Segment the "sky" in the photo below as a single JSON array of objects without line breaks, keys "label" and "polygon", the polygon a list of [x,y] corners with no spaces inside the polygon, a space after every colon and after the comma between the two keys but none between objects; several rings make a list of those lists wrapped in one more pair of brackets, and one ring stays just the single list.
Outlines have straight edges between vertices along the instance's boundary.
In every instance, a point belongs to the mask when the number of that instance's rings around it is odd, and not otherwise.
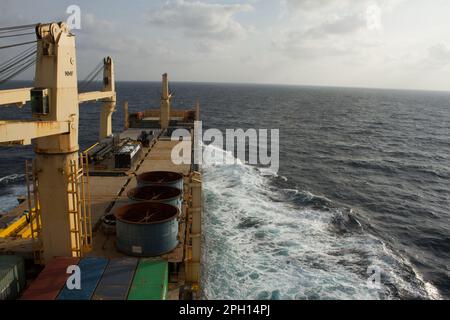
[{"label": "sky", "polygon": [[[56,0],[27,1],[23,0],[0,0],[0,27],[40,22],[66,21],[69,16],[66,11],[70,5],[77,5],[81,10],[81,29],[72,31],[77,37],[78,75],[82,80],[104,56],[113,56],[115,63],[117,80],[158,81],[162,73],[168,72],[171,80],[180,81],[283,84],[389,88],[436,90],[450,90],[450,1],[446,0],[233,0],[180,0],[156,1]],[[0,62],[14,51],[2,50]],[[21,78],[32,78],[31,70]]]}]

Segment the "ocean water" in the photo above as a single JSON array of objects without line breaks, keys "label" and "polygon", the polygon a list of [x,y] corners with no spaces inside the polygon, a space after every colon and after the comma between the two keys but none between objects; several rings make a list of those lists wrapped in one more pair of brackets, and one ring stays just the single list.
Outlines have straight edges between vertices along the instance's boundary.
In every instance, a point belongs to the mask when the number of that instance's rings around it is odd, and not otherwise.
[{"label": "ocean water", "polygon": [[[226,166],[208,157],[203,165],[205,209],[204,215],[203,282],[204,296],[209,299],[429,299],[450,298],[450,93],[334,88],[187,83],[172,83],[175,108],[191,108],[199,98],[204,128],[255,128],[280,129],[280,171],[276,174],[268,175],[257,167],[246,164],[244,158]],[[23,192],[23,161],[32,157],[32,147],[0,148],[0,211],[5,211],[15,204],[15,197]],[[159,83],[136,82],[117,84],[119,107],[113,118],[114,131],[120,131],[123,120],[122,103],[129,100],[131,112],[159,106]],[[100,104],[82,104],[81,109],[80,145],[84,148],[95,142],[97,138]],[[9,107],[0,109],[0,118],[29,118],[29,107],[18,109]],[[368,280],[375,270],[379,277],[380,287],[368,286]],[[204,146],[233,160],[235,155],[222,149]],[[27,84],[15,83],[12,87]]]}]

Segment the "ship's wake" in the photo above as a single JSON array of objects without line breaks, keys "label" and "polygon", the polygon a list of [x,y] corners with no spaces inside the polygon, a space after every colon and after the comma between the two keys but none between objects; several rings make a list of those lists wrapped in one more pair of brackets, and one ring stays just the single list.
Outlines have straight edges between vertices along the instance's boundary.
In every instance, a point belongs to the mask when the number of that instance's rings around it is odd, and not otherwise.
[{"label": "ship's wake", "polygon": [[[203,164],[205,205],[204,209],[203,286],[205,299],[385,299],[408,298],[440,298],[433,287],[424,282],[408,261],[390,249],[385,243],[366,232],[352,212],[334,207],[330,200],[289,188],[281,189],[273,187],[273,180],[280,178],[261,173],[257,168],[246,165],[239,161],[232,165],[223,165],[223,157],[233,158],[232,154],[210,145]],[[377,272],[380,276],[380,287],[370,285],[369,276],[376,281]]]},{"label": "ship's wake", "polygon": [[12,174],[4,177],[0,177],[0,215],[5,212],[13,208],[18,204],[17,199],[18,196],[22,196],[26,194],[25,181],[25,175],[21,174]]}]

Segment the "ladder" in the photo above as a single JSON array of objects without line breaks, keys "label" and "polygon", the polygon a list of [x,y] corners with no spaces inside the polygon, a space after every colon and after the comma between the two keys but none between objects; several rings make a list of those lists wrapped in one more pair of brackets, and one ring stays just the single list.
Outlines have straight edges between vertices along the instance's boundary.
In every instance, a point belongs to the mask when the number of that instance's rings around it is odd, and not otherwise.
[{"label": "ladder", "polygon": [[38,180],[37,178],[35,160],[30,161],[26,160],[25,165],[25,172],[27,192],[27,197],[29,217],[29,225],[31,236],[33,240],[34,244],[33,250],[35,263],[39,264],[43,264],[43,250],[41,238],[42,224],[41,216],[41,212],[39,202]]},{"label": "ladder", "polygon": [[200,284],[200,278],[201,272],[200,268],[201,256],[201,233],[202,231],[201,227],[202,215],[202,178],[201,173],[193,171],[190,175],[188,185],[189,191],[188,208],[186,222],[186,237],[185,260],[186,282],[190,284],[194,295],[199,296],[201,291]]},{"label": "ladder", "polygon": [[[81,257],[86,253],[92,250],[92,233],[91,210],[89,182],[88,165],[88,159],[86,154],[81,154],[79,160],[80,161],[71,160],[69,164],[68,183],[68,194],[69,216],[71,240],[71,249],[73,257]],[[84,168],[86,168],[86,175]]]},{"label": "ladder", "polygon": [[91,197],[89,177],[89,156],[87,152],[85,152],[80,154],[80,166],[83,172],[82,179],[82,187],[83,211],[83,216],[84,236],[84,252],[90,252],[92,249],[92,224],[91,201]]}]

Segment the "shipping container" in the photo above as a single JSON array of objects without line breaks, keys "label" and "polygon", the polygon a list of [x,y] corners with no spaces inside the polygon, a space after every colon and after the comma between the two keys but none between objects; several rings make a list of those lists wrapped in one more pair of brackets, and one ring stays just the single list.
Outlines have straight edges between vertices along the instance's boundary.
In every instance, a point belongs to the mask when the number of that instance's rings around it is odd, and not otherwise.
[{"label": "shipping container", "polygon": [[168,284],[168,261],[157,259],[141,259],[137,268],[128,297],[128,300],[164,300],[167,298]]},{"label": "shipping container", "polygon": [[88,257],[81,260],[78,265],[80,269],[81,277],[81,289],[70,289],[66,286],[63,288],[57,298],[59,300],[90,300],[99,282],[108,263],[108,259],[104,258],[94,257]]},{"label": "shipping container", "polygon": [[92,298],[94,300],[126,300],[131,286],[138,262],[138,259],[134,258],[116,258],[110,260],[96,289]]},{"label": "shipping container", "polygon": [[31,284],[21,297],[22,300],[55,300],[61,290],[66,284],[67,279],[70,275],[67,271],[69,266],[78,264],[79,260],[78,258],[66,257],[60,257],[49,261],[43,271],[39,275]]},{"label": "shipping container", "polygon": [[9,300],[16,299],[21,291],[23,290],[26,284],[26,279],[24,259],[21,257],[10,255],[0,256],[0,300]]}]

